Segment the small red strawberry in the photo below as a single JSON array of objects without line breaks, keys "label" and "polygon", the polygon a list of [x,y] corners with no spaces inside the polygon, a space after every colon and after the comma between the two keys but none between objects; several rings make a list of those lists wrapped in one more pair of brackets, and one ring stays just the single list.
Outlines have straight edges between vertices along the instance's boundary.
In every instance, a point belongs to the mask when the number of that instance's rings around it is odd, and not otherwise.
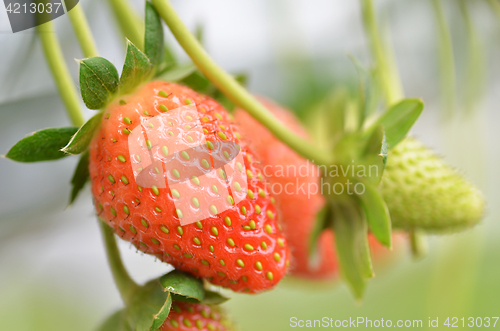
[{"label": "small red strawberry", "polygon": [[233,324],[227,318],[224,311],[218,306],[213,306],[204,304],[200,304],[180,302],[174,302],[168,317],[164,324],[160,327],[159,331],[201,331],[232,331],[236,330]]},{"label": "small red strawberry", "polygon": [[[316,215],[326,202],[325,198],[319,191],[319,172],[315,165],[300,156],[283,143],[278,140],[264,127],[242,110],[236,110],[235,117],[242,132],[259,158],[265,165],[263,169],[264,173],[269,179],[272,190],[275,194],[277,203],[281,210],[285,233],[291,248],[292,258],[291,274],[300,277],[311,279],[331,279],[338,275],[339,267],[334,247],[334,236],[332,230],[325,230],[318,239],[318,247],[319,263],[313,267],[309,262],[308,248],[310,235],[314,227]],[[291,112],[268,100],[260,98],[261,102],[283,123],[298,135],[307,138],[308,134]],[[379,257],[388,251],[371,234],[369,240],[372,252]]]},{"label": "small red strawberry", "polygon": [[[238,292],[256,293],[274,287],[286,273],[289,258],[287,244],[277,223],[278,213],[257,162],[239,135],[239,130],[222,106],[209,97],[197,93],[186,87],[170,83],[155,81],[142,86],[139,90],[111,104],[104,112],[101,127],[90,144],[90,174],[95,204],[99,217],[113,227],[117,235],[131,242],[140,250],[153,255],[177,268],[208,279],[214,284],[227,287]],[[235,152],[234,146],[240,146],[240,153]]]}]

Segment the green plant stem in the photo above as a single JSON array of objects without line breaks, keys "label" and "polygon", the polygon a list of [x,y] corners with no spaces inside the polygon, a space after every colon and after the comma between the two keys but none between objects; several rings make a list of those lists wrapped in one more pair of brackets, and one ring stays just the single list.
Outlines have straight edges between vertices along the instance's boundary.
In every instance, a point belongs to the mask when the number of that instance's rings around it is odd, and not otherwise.
[{"label": "green plant stem", "polygon": [[85,57],[92,57],[97,56],[98,52],[94,41],[91,32],[80,2],[68,13],[72,25],[82,50]]},{"label": "green plant stem", "polygon": [[229,98],[234,103],[244,109],[252,116],[263,125],[278,139],[286,144],[302,156],[318,164],[325,165],[329,165],[333,163],[333,156],[328,152],[297,136],[281,123],[259,102],[229,74],[216,64],[205,51],[201,45],[180,19],[168,0],[153,0],[152,2],[162,18],[166,23],[174,36],[201,72]]},{"label": "green plant stem", "polygon": [[376,63],[376,69],[375,69],[378,82],[384,94],[388,106],[389,106],[401,100],[404,95],[393,54],[391,53],[383,42],[377,22],[374,8],[372,0],[361,0],[361,5],[363,21],[366,35],[369,41],[370,49]]},{"label": "green plant stem", "polygon": [[[51,64],[53,74],[57,81],[59,76],[66,76],[66,80],[62,81],[59,87],[61,95],[65,95],[68,91],[72,91],[72,100],[79,106],[76,108],[67,106],[67,110],[74,125],[82,126],[85,121],[79,105],[78,95],[64,62],[61,50],[57,41],[54,33],[45,32],[40,34],[48,62]],[[121,296],[126,304],[130,301],[132,293],[138,286],[129,275],[122,262],[113,231],[110,227],[101,220],[99,220],[105,245],[108,260],[113,277]],[[86,57],[98,56],[98,52],[91,32],[88,26],[84,13],[79,4],[69,12],[74,12],[70,17],[81,47]],[[44,29],[51,29],[50,25]],[[38,27],[43,27],[51,22]]]},{"label": "green plant stem", "polygon": [[488,0],[488,2],[497,16],[500,21],[500,1],[498,0]]},{"label": "green plant stem", "polygon": [[485,76],[485,68],[484,63],[486,62],[484,58],[483,46],[477,32],[468,7],[467,0],[459,0],[459,5],[465,22],[467,33],[467,52],[466,77],[464,85],[465,89],[464,93],[464,106],[466,111],[470,114],[474,112],[479,101],[484,94],[484,88],[485,84],[484,80]]},{"label": "green plant stem", "polygon": [[426,256],[428,248],[425,236],[425,234],[422,230],[414,229],[409,232],[409,233],[411,249],[412,254],[415,261],[418,261],[422,259]]},{"label": "green plant stem", "polygon": [[140,49],[144,51],[144,27],[142,21],[131,7],[127,0],[108,0],[111,6],[119,25],[121,31],[123,35],[127,38],[136,46]]},{"label": "green plant stem", "polygon": [[456,79],[452,40],[450,31],[448,27],[442,6],[441,0],[432,0],[433,7],[437,23],[438,31],[439,64],[441,80],[441,88],[444,99],[444,114],[447,119],[452,116],[454,111],[455,95],[455,83]]},{"label": "green plant stem", "polygon": [[74,82],[73,82],[67,66],[59,43],[53,27],[53,23],[50,21],[37,27],[37,31],[40,38],[45,57],[57,86],[60,95],[66,108],[67,113],[71,121],[75,125],[80,126],[86,121],[81,111],[79,97]]},{"label": "green plant stem", "polygon": [[125,303],[129,303],[134,292],[139,287],[129,275],[122,261],[115,237],[113,229],[100,219],[98,221],[100,225],[104,241],[109,265],[116,285],[122,298]]}]

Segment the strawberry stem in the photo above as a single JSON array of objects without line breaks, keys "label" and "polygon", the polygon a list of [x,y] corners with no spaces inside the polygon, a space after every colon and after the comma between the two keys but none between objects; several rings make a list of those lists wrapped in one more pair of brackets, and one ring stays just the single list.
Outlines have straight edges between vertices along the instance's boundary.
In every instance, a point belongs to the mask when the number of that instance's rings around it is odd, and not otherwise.
[{"label": "strawberry stem", "polygon": [[116,240],[114,234],[113,229],[104,222],[99,220],[105,245],[109,265],[112,272],[113,278],[124,303],[128,304],[132,298],[132,294],[136,291],[139,286],[129,275],[122,261]]},{"label": "strawberry stem", "polygon": [[455,83],[456,78],[455,67],[455,62],[453,52],[453,48],[450,29],[449,29],[443,9],[442,4],[440,0],[432,0],[432,3],[438,29],[439,68],[440,70],[441,89],[444,99],[444,107],[445,115],[448,119],[454,112],[456,88]]},{"label": "strawberry stem", "polygon": [[112,8],[119,25],[121,31],[123,35],[127,38],[136,46],[143,51],[144,41],[144,27],[142,21],[131,7],[127,0],[108,0]]},{"label": "strawberry stem", "polygon": [[425,236],[425,233],[418,229],[414,229],[409,232],[411,250],[413,257],[414,261],[418,261],[422,259],[426,256],[427,252],[427,244]]},{"label": "strawberry stem", "polygon": [[152,0],[152,3],[170,29],[172,33],[184,50],[203,74],[215,85],[233,102],[245,110],[253,117],[263,125],[278,139],[287,145],[302,156],[318,164],[325,165],[329,165],[333,163],[333,157],[329,151],[326,151],[299,137],[292,132],[273,115],[230,75],[214,62],[212,58],[208,55],[196,38],[182,22],[168,0]]},{"label": "strawberry stem", "polygon": [[[80,105],[78,94],[65,63],[62,51],[54,31],[52,22],[50,21],[37,27],[38,31],[46,58],[58,87],[59,92],[65,104],[67,112],[73,124],[79,126],[83,125],[85,121]],[[100,221],[108,259],[113,276],[121,295],[125,303],[129,303],[132,293],[138,286],[131,278],[123,265],[112,229],[108,225]],[[70,16],[81,46],[86,56],[96,56],[98,53],[91,33],[86,21],[85,15],[81,9],[79,4],[70,13],[75,12]]]},{"label": "strawberry stem", "polygon": [[500,18],[500,2],[499,2],[496,0],[488,0],[488,2],[498,18],[499,20]]},{"label": "strawberry stem", "polygon": [[85,57],[92,57],[97,56],[98,52],[94,41],[87,21],[85,15],[83,11],[80,3],[78,3],[68,14],[72,25],[82,50]]},{"label": "strawberry stem", "polygon": [[57,86],[60,96],[66,108],[67,113],[71,121],[75,125],[80,126],[86,121],[81,111],[79,96],[77,90],[69,72],[68,68],[65,62],[63,54],[51,21],[48,22],[37,27],[37,31],[40,39],[45,57]]},{"label": "strawberry stem", "polygon": [[383,41],[378,27],[374,8],[372,0],[361,0],[361,5],[363,21],[365,29],[365,33],[369,41],[370,49],[371,52],[376,64],[375,70],[378,82],[385,96],[387,105],[389,106],[401,100],[404,95],[397,68],[393,55]]}]

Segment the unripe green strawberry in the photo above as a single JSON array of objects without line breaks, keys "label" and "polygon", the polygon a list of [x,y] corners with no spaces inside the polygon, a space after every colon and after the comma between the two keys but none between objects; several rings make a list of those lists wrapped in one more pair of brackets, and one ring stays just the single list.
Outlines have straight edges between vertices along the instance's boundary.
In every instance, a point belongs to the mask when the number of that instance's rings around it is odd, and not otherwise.
[{"label": "unripe green strawberry", "polygon": [[236,329],[232,322],[228,319],[224,310],[219,306],[214,306],[210,305],[180,302],[174,302],[168,317],[164,324],[160,327],[159,331],[235,331]]},{"label": "unripe green strawberry", "polygon": [[[278,140],[264,127],[243,110],[239,109],[235,113],[235,118],[239,125],[241,131],[248,140],[251,147],[262,162],[264,174],[268,176],[272,189],[275,194],[277,203],[281,209],[285,233],[291,248],[292,258],[291,275],[312,280],[330,280],[338,277],[339,265],[336,254],[334,240],[334,233],[328,229],[319,236],[317,244],[318,258],[318,263],[311,265],[309,258],[309,240],[315,224],[317,212],[327,203],[325,197],[315,188],[319,188],[320,178],[317,176],[319,172],[315,165],[303,158],[282,142]],[[259,98],[262,104],[269,110],[284,124],[298,135],[307,139],[308,134],[296,117],[288,110],[271,101],[264,98]],[[376,260],[388,255],[389,250],[381,245],[371,234],[369,239],[371,250]],[[395,246],[401,241],[402,237],[398,235],[394,235]]]},{"label": "unripe green strawberry", "polygon": [[419,228],[431,232],[452,231],[473,226],[483,218],[485,203],[481,194],[475,186],[468,181],[456,170],[447,164],[436,154],[414,138],[406,138],[393,149],[389,151],[387,164],[380,187],[382,193],[390,212],[393,227],[408,230]]},{"label": "unripe green strawberry", "polygon": [[[278,224],[278,213],[259,166],[245,142],[239,136],[239,130],[223,107],[212,99],[180,85],[157,81],[146,84],[135,92],[112,104],[104,111],[101,126],[90,145],[90,174],[95,205],[99,218],[109,224],[120,237],[131,242],[139,249],[198,277],[204,277],[213,283],[239,292],[256,293],[274,287],[286,273],[289,257],[287,243]],[[191,215],[203,215],[192,223],[185,220]],[[231,161],[229,153],[236,150],[238,155]],[[224,150],[237,144],[240,149]],[[232,161],[233,167],[226,167]]]}]

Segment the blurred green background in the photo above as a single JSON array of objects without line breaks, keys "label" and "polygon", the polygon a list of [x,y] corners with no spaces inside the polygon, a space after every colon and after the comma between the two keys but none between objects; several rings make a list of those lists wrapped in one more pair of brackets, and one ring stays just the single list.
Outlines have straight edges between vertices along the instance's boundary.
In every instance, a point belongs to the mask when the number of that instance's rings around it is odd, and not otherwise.
[{"label": "blurred green background", "polygon": [[[422,262],[412,262],[408,247],[399,247],[390,265],[376,265],[377,277],[371,281],[364,301],[357,304],[343,284],[317,286],[286,280],[274,291],[256,296],[229,294],[234,298],[225,304],[243,330],[290,330],[290,317],[305,320],[328,318],[343,320],[360,316],[370,319],[423,320],[426,329],[428,318],[440,318],[441,329],[446,318],[500,316],[500,133],[498,129],[500,96],[500,21],[486,0],[467,1],[469,17],[463,13],[458,0],[442,0],[453,46],[452,79],[443,89],[441,75],[444,63],[450,69],[450,58],[439,59],[440,39],[431,0],[380,0],[375,2],[384,30],[390,33],[407,97],[423,97],[425,110],[412,133],[442,155],[482,189],[488,201],[488,214],[482,224],[462,234],[429,238],[429,255]],[[70,209],[65,209],[70,187],[69,182],[76,158],[68,158],[57,163],[19,164],[0,158],[0,331],[92,330],[121,304],[106,262],[88,191]],[[307,110],[338,86],[357,87],[357,73],[347,54],[354,54],[366,67],[370,64],[357,1],[328,0],[172,1],[189,28],[204,25],[207,50],[228,71],[250,73],[250,91],[271,97],[295,110],[301,118],[307,117]],[[5,153],[11,145],[30,132],[47,127],[67,125],[68,121],[32,30],[11,34],[3,6],[0,11],[0,153]],[[124,46],[106,1],[82,1],[102,55],[115,63],[123,63]],[[129,244],[121,242],[122,253],[132,276],[142,282],[167,272],[169,267],[137,252]],[[67,19],[65,15],[55,21],[67,61],[76,81],[77,65],[73,59],[82,57]],[[137,0],[132,2],[140,13],[144,2]]]}]

